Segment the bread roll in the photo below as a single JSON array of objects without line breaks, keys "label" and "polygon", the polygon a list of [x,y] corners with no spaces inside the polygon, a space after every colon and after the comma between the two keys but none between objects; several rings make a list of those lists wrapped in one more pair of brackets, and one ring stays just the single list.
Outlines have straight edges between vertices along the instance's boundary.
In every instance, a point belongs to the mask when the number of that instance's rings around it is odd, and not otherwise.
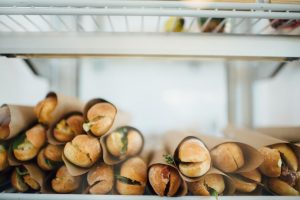
[{"label": "bread roll", "polygon": [[223,176],[219,174],[208,174],[201,177],[198,181],[192,182],[188,182],[188,186],[189,190],[193,195],[206,196],[210,196],[211,194],[211,190],[214,189],[218,194],[222,194],[224,192],[225,188],[225,182]]},{"label": "bread roll", "polygon": [[63,119],[58,122],[60,123],[57,123],[53,131],[53,135],[55,139],[61,142],[68,142],[72,140],[75,136],[82,134],[84,134],[84,132],[82,128],[84,120],[82,115],[77,114],[75,114],[70,116],[66,119]]},{"label": "bread roll", "polygon": [[0,171],[2,171],[8,167],[8,156],[7,151],[4,145],[2,144],[0,144]]},{"label": "bread roll", "polygon": [[211,150],[211,156],[213,163],[214,166],[222,171],[227,173],[231,173],[236,171],[242,167],[243,167],[245,162],[243,153],[241,149],[237,144],[228,142],[230,143],[224,143],[219,145],[215,148]]},{"label": "bread roll", "polygon": [[281,180],[278,178],[270,178],[267,182],[269,189],[276,193],[276,194],[286,196],[295,196],[299,195],[299,192],[295,189],[285,182]]},{"label": "bread roll", "polygon": [[276,144],[271,146],[272,149],[277,149],[281,154],[282,158],[291,170],[296,171],[298,170],[298,161],[296,155],[290,147],[286,144],[282,144],[284,143],[280,144]]},{"label": "bread roll", "polygon": [[55,96],[49,96],[41,101],[35,106],[34,111],[40,123],[47,125],[49,125],[49,124],[52,119],[52,113],[55,109],[57,104],[57,97]]},{"label": "bread roll", "polygon": [[174,168],[167,165],[159,164],[155,164],[150,167],[148,175],[148,178],[151,185],[156,194],[160,196],[175,196],[181,184],[182,180],[177,170],[174,169]]},{"label": "bread roll", "polygon": [[46,140],[46,130],[42,125],[38,124],[33,127],[25,132],[26,133],[22,135],[17,138],[13,143],[13,152],[17,160],[24,161],[30,160],[36,156],[43,145],[45,144]]},{"label": "bread roll", "polygon": [[9,107],[7,106],[4,106],[0,107],[0,140],[4,140],[5,139],[9,136],[10,132],[9,126],[10,120],[10,114]]},{"label": "bread roll", "polygon": [[89,131],[96,136],[99,137],[106,133],[111,127],[113,124],[117,111],[116,107],[112,104],[108,102],[104,101],[97,103],[90,107],[88,110],[86,115],[87,121],[88,122],[84,123],[83,128],[85,131]]},{"label": "bread roll", "polygon": [[113,167],[104,163],[102,163],[100,164],[88,172],[87,176],[87,180],[89,187],[89,193],[92,194],[104,194],[109,193],[112,189],[114,181],[114,176]]},{"label": "bread roll", "polygon": [[179,165],[179,169],[183,175],[190,177],[198,177],[203,175],[210,169],[211,165],[211,158],[209,152],[205,146],[199,139],[193,138],[189,138],[180,144],[178,151],[178,158],[180,161]]},{"label": "bread roll", "polygon": [[281,158],[280,153],[277,149],[272,149],[268,147],[263,147],[259,149],[260,153],[262,154],[264,158],[264,162],[259,166],[259,171],[260,169],[261,173],[269,177],[279,177],[281,174],[281,170],[282,162]]},{"label": "bread roll", "polygon": [[120,170],[120,174],[117,177],[117,183],[116,187],[119,194],[126,195],[141,195],[144,193],[146,185],[147,179],[147,166],[145,162],[139,157],[132,157],[124,162],[121,166]]},{"label": "bread roll", "polygon": [[62,160],[63,146],[48,144],[45,148],[40,151],[37,158],[37,162],[38,164],[42,169],[47,171],[52,170],[58,167],[62,162]]},{"label": "bread roll", "polygon": [[72,141],[67,143],[64,148],[64,156],[72,163],[80,167],[84,167],[84,168],[92,166],[100,157],[101,155],[101,149],[99,140],[97,138],[87,135],[77,135]]},{"label": "bread roll", "polygon": [[143,146],[143,139],[140,132],[138,130],[131,127],[125,126],[126,127],[121,127],[111,133],[107,136],[106,142],[106,146],[108,151],[112,156],[120,158],[122,157],[126,157],[133,156],[140,152]]},{"label": "bread roll", "polygon": [[51,185],[53,190],[58,193],[69,193],[73,192],[77,189],[78,189],[81,183],[81,176],[77,176],[75,177],[70,175],[68,171],[67,170],[66,166],[61,166],[56,173],[56,177],[51,181]]},{"label": "bread roll", "polygon": [[21,192],[25,192],[31,188],[31,189],[35,190],[39,190],[41,186],[39,184],[29,173],[25,167],[21,166],[16,166],[12,173],[11,180],[12,187],[13,186],[17,191]]},{"label": "bread roll", "polygon": [[258,170],[254,170],[252,171],[239,173],[239,176],[231,176],[232,179],[234,183],[236,190],[240,192],[247,193],[253,192],[257,187],[257,183],[260,183],[261,181],[261,175]]}]

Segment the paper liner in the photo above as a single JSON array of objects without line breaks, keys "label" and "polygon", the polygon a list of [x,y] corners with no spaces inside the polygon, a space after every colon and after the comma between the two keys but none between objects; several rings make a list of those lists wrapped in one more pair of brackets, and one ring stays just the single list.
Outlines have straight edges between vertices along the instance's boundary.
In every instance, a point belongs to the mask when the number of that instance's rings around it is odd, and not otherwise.
[{"label": "paper liner", "polygon": [[167,153],[172,155],[174,159],[176,168],[177,168],[180,173],[180,174],[185,181],[191,182],[199,180],[203,175],[199,177],[190,177],[183,175],[179,169],[178,164],[179,164],[178,153],[179,146],[186,140],[191,139],[196,139],[202,142],[206,147],[208,149],[206,145],[194,132],[176,131],[170,131],[166,133],[163,140],[165,149],[166,149]]},{"label": "paper liner", "polygon": [[9,113],[2,113],[5,115],[9,114],[7,115],[9,116],[0,116],[0,118],[4,117],[4,118],[8,117],[10,118],[9,127],[9,134],[7,138],[4,139],[7,140],[14,137],[18,134],[36,121],[36,116],[35,116],[33,107],[29,106],[17,105],[7,104],[3,104],[0,109],[6,107],[8,107]]},{"label": "paper liner", "polygon": [[51,127],[53,123],[54,123],[64,115],[71,112],[82,112],[83,110],[84,104],[76,98],[74,97],[69,96],[65,96],[61,94],[53,92],[49,92],[46,96],[45,98],[52,96],[56,97],[57,99],[57,104],[55,108],[51,114],[52,117],[50,121],[49,122],[48,126]]},{"label": "paper liner", "polygon": [[[110,132],[112,128],[113,127],[117,116],[118,116],[118,119],[122,121],[123,119],[123,117],[118,114],[118,111],[114,104],[113,104],[106,100],[99,98],[95,98],[97,99],[93,99],[89,101],[88,101],[84,107],[83,113],[84,121],[85,122],[87,122],[88,121],[87,116],[87,114],[90,108],[96,104],[99,103],[108,103],[112,105],[115,109],[116,111],[116,115],[113,121],[112,125],[108,131],[106,132]],[[89,130],[87,133],[90,135],[97,137]],[[106,133],[101,136],[100,137],[104,136]]]},{"label": "paper liner", "polygon": [[253,170],[257,168],[261,165],[263,161],[263,157],[259,152],[259,151],[247,144],[224,138],[208,135],[194,133],[194,134],[199,136],[199,137],[208,147],[210,151],[222,144],[229,143],[234,143],[238,145],[241,149],[243,153],[244,157],[244,164],[242,167],[235,171],[235,173],[244,172],[248,172]]},{"label": "paper liner", "polygon": [[300,143],[300,127],[258,127],[260,128],[256,128],[256,131],[270,136],[276,138],[293,143]]},{"label": "paper liner", "polygon": [[[152,158],[149,163],[148,168],[148,182],[151,189],[151,192],[154,194],[156,194],[153,189],[149,181],[149,171],[151,167],[156,165],[159,164],[166,165],[171,167],[177,171],[180,176],[180,173],[178,169],[177,169],[175,165],[169,164],[165,161],[164,156],[167,152],[163,150],[158,150],[154,152]],[[184,196],[187,194],[188,190],[186,182],[181,178],[181,184],[178,190],[175,195],[176,196]]]},{"label": "paper liner", "polygon": [[61,120],[66,119],[71,116],[76,115],[78,115],[83,116],[82,112],[74,111],[72,112],[70,112],[63,115],[58,119],[54,122],[52,124],[47,131],[47,139],[50,144],[57,145],[65,144],[68,142],[61,142],[56,139],[53,134],[54,130],[56,126]]},{"label": "paper liner", "polygon": [[[133,127],[129,126],[122,126],[128,128],[128,129],[132,129],[139,133],[141,137],[143,142],[142,146],[140,150],[136,155],[123,157],[124,158],[117,158],[111,155],[108,151],[106,145],[106,140],[109,135],[113,133],[113,131],[106,134],[100,138],[101,148],[102,146],[103,158],[104,162],[109,165],[114,165],[119,163],[129,158],[129,157],[133,157],[140,154],[142,152],[144,145],[144,138],[142,133],[137,129]],[[116,128],[117,129],[121,127]]]},{"label": "paper liner", "polygon": [[36,181],[39,183],[40,187],[40,191],[42,191],[45,186],[45,175],[39,167],[34,164],[30,163],[31,164],[23,164],[23,165],[26,169],[31,177]]}]

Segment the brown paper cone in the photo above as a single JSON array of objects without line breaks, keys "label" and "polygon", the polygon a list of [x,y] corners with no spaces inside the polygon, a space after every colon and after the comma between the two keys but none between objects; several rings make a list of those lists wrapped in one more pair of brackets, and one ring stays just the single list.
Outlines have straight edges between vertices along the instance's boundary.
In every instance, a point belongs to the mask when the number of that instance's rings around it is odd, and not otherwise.
[{"label": "brown paper cone", "polygon": [[49,127],[51,127],[53,123],[54,123],[64,115],[71,112],[82,112],[83,110],[84,104],[76,98],[75,97],[65,96],[64,95],[53,92],[49,92],[46,96],[45,98],[52,96],[55,96],[57,99],[57,104],[54,110],[51,115],[52,115],[51,121],[49,123]]},{"label": "brown paper cone", "polygon": [[300,142],[300,127],[259,127],[261,128],[257,128],[256,131],[270,136],[276,138],[293,143],[295,143]]},{"label": "brown paper cone", "polygon": [[82,116],[83,114],[80,112],[77,111],[73,112],[67,113],[62,116],[53,123],[52,124],[47,131],[47,139],[50,144],[57,145],[65,144],[67,142],[61,142],[56,139],[53,134],[53,132],[56,126],[61,120],[66,119],[71,116],[74,115],[78,115]]},{"label": "brown paper cone", "polygon": [[23,165],[27,170],[28,171],[30,176],[36,181],[39,183],[40,187],[40,191],[43,191],[44,186],[45,187],[44,183],[45,179],[45,175],[38,166],[35,166],[37,165],[30,163],[32,164],[25,164]]},{"label": "brown paper cone", "polygon": [[183,132],[177,131],[170,131],[166,133],[163,140],[164,142],[164,146],[167,152],[167,153],[172,155],[174,159],[176,168],[177,168],[181,175],[184,180],[188,182],[191,182],[199,180],[202,177],[188,177],[181,173],[178,166],[179,163],[177,162],[179,161],[178,156],[178,150],[180,145],[186,140],[193,138],[199,140],[204,144],[207,145],[202,141],[200,140],[194,132],[189,132],[181,131]]},{"label": "brown paper cone", "polygon": [[[224,138],[213,136],[201,134],[198,134],[199,138],[207,145],[210,151],[219,145],[227,143],[234,143],[238,145],[241,149],[243,153],[245,159],[244,160],[245,162],[243,166],[236,171],[236,173],[241,172],[248,172],[258,168],[263,161],[263,157],[259,152],[259,151],[247,144]],[[197,135],[197,133],[194,134]]]},{"label": "brown paper cone", "polygon": [[29,106],[17,105],[5,104],[0,107],[0,122],[4,119],[9,118],[9,134],[7,138],[4,139],[7,140],[14,137],[18,134],[36,121],[36,117],[33,110],[33,107]]},{"label": "brown paper cone", "polygon": [[[180,176],[180,173],[176,166],[171,164],[167,163],[164,157],[167,153],[166,151],[162,150],[158,150],[154,152],[152,158],[149,163],[148,168],[148,181],[150,186],[152,187],[149,181],[149,171],[151,167],[156,165],[159,164],[166,165],[171,167],[175,169],[178,173]],[[187,194],[188,190],[186,182],[182,179],[181,184],[175,196],[185,196]],[[155,192],[153,191],[151,192],[155,194]]]},{"label": "brown paper cone", "polygon": [[[114,165],[120,163],[125,160],[129,158],[128,156],[121,158],[117,158],[113,156],[108,152],[106,144],[106,141],[107,137],[113,132],[109,132],[100,138],[100,141],[103,153],[103,159],[106,164],[110,165]],[[142,148],[140,150],[136,155],[130,156],[133,157],[140,154],[142,152],[144,144],[144,139],[143,135],[140,131],[133,127],[127,126],[123,126],[126,127],[129,129],[133,129],[135,130],[141,135],[143,142]]]}]

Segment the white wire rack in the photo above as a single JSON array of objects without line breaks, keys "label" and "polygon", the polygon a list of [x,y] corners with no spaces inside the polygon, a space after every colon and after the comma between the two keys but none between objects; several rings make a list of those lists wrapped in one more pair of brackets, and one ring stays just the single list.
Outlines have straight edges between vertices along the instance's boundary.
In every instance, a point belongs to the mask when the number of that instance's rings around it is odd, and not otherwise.
[{"label": "white wire rack", "polygon": [[[160,46],[165,45],[174,46],[175,39],[179,44],[189,37],[195,39],[194,44],[200,44],[196,40],[202,41],[208,37],[213,37],[217,42],[221,40],[228,41],[226,35],[239,35],[239,38],[230,38],[228,42],[241,42],[241,36],[246,41],[252,35],[261,38],[256,41],[263,41],[265,36],[300,36],[300,25],[297,29],[297,23],[300,23],[300,5],[290,4],[246,3],[211,3],[192,1],[126,1],[112,0],[108,1],[98,0],[41,0],[37,1],[31,0],[0,0],[0,54],[7,54],[65,54],[87,54],[118,55],[185,56],[193,56],[202,55],[204,51],[211,56],[223,56],[228,52],[229,56],[256,56],[253,51],[247,52],[241,51],[242,46],[232,47],[235,52],[231,54],[229,49],[223,49],[216,44],[216,48],[223,52],[213,54],[216,51],[194,50],[168,49],[162,54]],[[269,43],[260,45],[267,45],[264,53],[257,55],[258,57],[300,57],[300,52],[294,49],[294,53],[282,53],[282,56],[275,53],[269,53]],[[176,19],[167,25],[167,21],[172,17],[181,18],[185,21],[181,33],[166,33],[167,28],[173,30],[176,26]],[[124,42],[124,37],[130,41],[133,45],[117,47],[100,39],[103,35],[107,38],[106,33],[112,33],[107,41],[115,41]],[[208,33],[203,33],[215,17],[222,20]],[[287,48],[291,48],[290,44],[299,45],[299,40],[288,37],[282,39],[287,42]],[[107,43],[106,49],[98,49],[94,46],[84,46],[88,43],[98,44]],[[69,48],[46,48],[45,44],[49,45],[51,39],[54,45],[61,46],[60,43]],[[70,44],[69,37],[75,37],[79,45]],[[171,45],[162,43],[158,44],[167,35]],[[144,41],[148,40],[155,42],[147,46]],[[135,39],[136,35],[145,37],[139,41]],[[146,47],[136,43],[141,41]],[[250,39],[254,46],[256,40]],[[20,43],[8,43],[16,40]],[[195,35],[203,38],[198,40]],[[100,43],[93,43],[94,39]],[[215,38],[215,34],[221,36]],[[61,37],[67,39],[61,41]],[[192,44],[191,49],[195,49]],[[35,44],[31,45],[34,40]]]}]

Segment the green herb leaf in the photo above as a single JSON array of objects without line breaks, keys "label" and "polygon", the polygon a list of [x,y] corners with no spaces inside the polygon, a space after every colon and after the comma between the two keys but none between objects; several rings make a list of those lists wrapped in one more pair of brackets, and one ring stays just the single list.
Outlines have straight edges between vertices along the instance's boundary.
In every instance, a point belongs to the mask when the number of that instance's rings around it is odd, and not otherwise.
[{"label": "green herb leaf", "polygon": [[127,184],[134,185],[141,185],[141,183],[137,181],[130,179],[129,178],[118,175],[115,175],[115,178],[120,181]]},{"label": "green herb leaf", "polygon": [[127,134],[128,136],[128,132],[127,128],[123,127],[124,128],[120,128],[118,131],[121,135],[122,133],[122,136],[121,141],[123,145],[121,149],[121,152],[119,152],[123,155],[127,152],[128,146],[128,139]]},{"label": "green herb leaf", "polygon": [[173,156],[169,154],[164,154],[163,157],[164,157],[166,162],[169,164],[175,164],[175,162]]},{"label": "green herb leaf", "polygon": [[60,162],[56,162],[48,159],[46,158],[45,157],[45,161],[48,166],[52,169],[57,168],[59,166],[60,166],[61,163]]},{"label": "green herb leaf", "polygon": [[86,133],[87,132],[90,130],[90,123],[86,122],[88,123],[83,123],[83,129]]},{"label": "green herb leaf", "polygon": [[19,145],[23,143],[26,138],[26,134],[24,133],[21,134],[21,135],[14,140],[13,145],[13,149],[17,149]]},{"label": "green herb leaf", "polygon": [[207,186],[210,194],[211,196],[215,196],[216,200],[218,200],[218,193],[215,189],[208,186]]},{"label": "green herb leaf", "polygon": [[2,144],[0,144],[0,153],[6,152],[6,149],[4,145]]},{"label": "green herb leaf", "polygon": [[19,176],[22,176],[29,175],[29,172],[23,167],[16,167],[16,171]]}]

